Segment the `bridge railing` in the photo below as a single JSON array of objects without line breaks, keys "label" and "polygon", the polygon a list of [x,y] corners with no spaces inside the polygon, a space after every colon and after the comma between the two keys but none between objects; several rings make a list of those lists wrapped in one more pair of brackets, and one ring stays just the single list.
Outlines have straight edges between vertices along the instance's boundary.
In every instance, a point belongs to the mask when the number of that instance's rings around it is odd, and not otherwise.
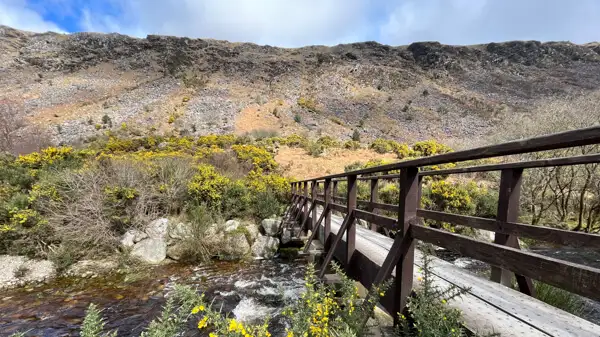
[{"label": "bridge railing", "polygon": [[[475,166],[438,170],[427,170],[427,166],[530,153],[589,145],[600,144],[600,126],[584,129],[416,159],[349,172],[330,175],[292,183],[292,202],[291,213],[302,220],[302,230],[312,229],[311,240],[319,236],[319,226],[323,223],[323,241],[327,252],[320,274],[322,278],[335,250],[342,244],[345,235],[345,256],[341,262],[349,267],[355,248],[357,219],[369,222],[371,231],[381,229],[394,235],[394,243],[375,277],[368,277],[366,287],[381,283],[390,277],[395,267],[396,277],[392,291],[393,305],[390,309],[396,314],[403,309],[412,290],[415,239],[456,251],[463,255],[492,265],[491,280],[511,287],[513,272],[521,292],[534,296],[534,289],[531,278],[595,300],[600,300],[600,269],[590,267],[520,250],[518,238],[522,237],[564,245],[600,248],[600,236],[591,234],[519,223],[519,201],[523,171],[527,169],[600,163],[600,154]],[[424,176],[500,171],[499,194],[496,219],[490,219],[421,209],[421,190]],[[493,243],[483,241],[423,225],[423,218],[495,232],[495,238]],[[378,201],[378,188],[380,180],[393,180],[399,183],[399,199],[397,204],[385,204]],[[331,233],[331,211],[345,213],[344,219],[333,241]],[[370,187],[369,200],[357,200],[358,181],[368,181]],[[337,192],[339,182],[345,182],[346,197],[340,197]],[[379,211],[392,212],[398,215],[394,217],[381,215]],[[317,220],[317,205],[324,207]]]}]

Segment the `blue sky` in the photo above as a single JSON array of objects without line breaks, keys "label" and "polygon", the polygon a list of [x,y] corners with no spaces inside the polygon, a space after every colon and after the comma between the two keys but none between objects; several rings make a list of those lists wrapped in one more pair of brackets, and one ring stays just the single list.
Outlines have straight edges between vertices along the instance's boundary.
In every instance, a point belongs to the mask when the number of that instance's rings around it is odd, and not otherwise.
[{"label": "blue sky", "polygon": [[0,0],[0,24],[26,30],[41,32],[48,30],[67,33],[81,31],[114,32],[140,37],[155,34],[221,39],[239,42],[252,42],[287,47],[320,44],[328,45],[369,40],[394,45],[402,45],[417,41],[438,41],[448,44],[472,44],[513,40],[569,41],[580,43],[600,40],[600,0],[86,0]]}]

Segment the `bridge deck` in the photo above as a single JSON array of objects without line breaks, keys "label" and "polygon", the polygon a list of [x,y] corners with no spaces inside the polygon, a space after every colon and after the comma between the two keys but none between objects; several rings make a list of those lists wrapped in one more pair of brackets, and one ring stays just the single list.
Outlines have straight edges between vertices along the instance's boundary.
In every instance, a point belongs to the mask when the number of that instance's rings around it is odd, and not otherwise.
[{"label": "bridge deck", "polygon": [[[442,287],[452,284],[462,287],[470,288],[469,292],[460,298],[448,303],[462,311],[467,326],[472,330],[483,333],[495,332],[504,337],[511,336],[529,336],[533,337],[562,336],[600,336],[600,326],[558,309],[509,288],[482,278],[440,259],[434,259],[432,265],[437,284]],[[392,239],[364,228],[357,226],[356,231],[356,254],[358,253],[380,267],[393,243]],[[343,219],[339,216],[332,214],[331,225],[331,232],[335,235],[338,231]],[[415,265],[420,267],[422,263],[422,254],[417,251],[415,255]],[[418,285],[417,277],[419,268],[415,268],[414,284]],[[335,255],[339,259],[343,258],[340,254],[343,250],[337,249]],[[322,210],[319,206],[318,213],[319,216]]]}]

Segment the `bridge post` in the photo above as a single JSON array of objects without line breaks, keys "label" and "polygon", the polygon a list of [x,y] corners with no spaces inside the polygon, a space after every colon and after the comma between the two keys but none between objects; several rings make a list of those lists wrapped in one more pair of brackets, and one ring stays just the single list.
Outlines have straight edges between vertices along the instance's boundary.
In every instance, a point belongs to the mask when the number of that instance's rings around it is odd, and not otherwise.
[{"label": "bridge post", "polygon": [[[523,169],[502,169],[501,176],[498,206],[496,220],[504,222],[518,222],[519,210],[520,203],[519,202]],[[491,281],[498,282],[508,287],[512,287],[512,272],[492,265],[491,272]],[[494,243],[520,249],[517,236],[504,234],[496,232],[495,235]],[[516,277],[520,291],[532,296],[534,295],[534,288],[531,279],[517,274]]]},{"label": "bridge post", "polygon": [[[357,175],[347,175],[347,209],[348,215],[352,213],[356,209],[357,203]],[[348,266],[350,264],[350,260],[355,249],[356,229],[355,221],[353,219],[348,225],[346,233],[346,254],[344,263]],[[339,233],[338,235],[343,235],[343,233]]]},{"label": "bridge post", "polygon": [[[331,225],[331,211],[326,213],[324,227],[324,236],[323,240],[324,246],[324,250],[325,252],[329,251],[331,238],[330,239]],[[325,204],[324,209],[331,203],[332,197],[331,190],[332,184],[331,178],[327,178],[329,179],[325,179],[324,186],[324,200]]]},{"label": "bridge post", "polygon": [[[312,184],[311,189],[311,205],[315,203],[316,201],[318,184],[316,180],[314,180],[310,183]],[[311,218],[311,222],[310,226],[312,232],[317,230],[316,226],[317,218],[317,207],[315,206],[312,211]],[[318,238],[318,232],[315,237],[316,238]]]},{"label": "bridge post", "polygon": [[304,223],[308,217],[309,210],[308,199],[308,182],[306,181],[304,182],[303,183],[303,193],[305,201],[304,205],[302,223]]},{"label": "bridge post", "polygon": [[[400,177],[400,193],[398,223],[398,232],[402,233],[402,237],[409,235],[410,221],[415,218],[419,201],[419,188],[418,167],[410,167],[401,170]],[[406,306],[409,297],[412,291],[413,281],[414,254],[415,248],[414,240],[408,238],[409,245],[405,252],[401,252],[396,267],[396,273],[394,291],[394,322],[396,326],[400,323],[398,315],[403,311]]]},{"label": "bridge post", "polygon": [[[374,203],[378,202],[378,178],[372,178],[370,181],[370,202],[371,204],[368,210],[369,211],[374,213],[378,213],[375,207],[372,203]],[[373,231],[377,231],[378,227],[375,223],[370,223],[370,229]]]},{"label": "bridge post", "polygon": [[333,181],[332,199],[332,202],[335,203],[336,201],[335,199],[338,194],[338,181],[336,180],[337,181]]}]

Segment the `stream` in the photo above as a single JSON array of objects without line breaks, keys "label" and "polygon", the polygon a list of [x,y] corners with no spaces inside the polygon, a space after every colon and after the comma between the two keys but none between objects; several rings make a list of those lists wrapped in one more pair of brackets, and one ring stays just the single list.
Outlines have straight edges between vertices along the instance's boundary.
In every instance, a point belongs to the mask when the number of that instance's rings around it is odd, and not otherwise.
[{"label": "stream", "polygon": [[[216,262],[199,266],[188,266],[172,264],[155,267],[144,276],[135,278],[125,275],[113,275],[91,279],[73,278],[60,278],[46,284],[4,291],[0,296],[0,336],[9,336],[16,332],[26,332],[26,336],[41,336],[48,337],[77,335],[88,305],[94,303],[103,309],[102,314],[106,321],[106,328],[118,331],[118,336],[138,336],[152,320],[160,314],[165,298],[176,284],[193,286],[205,294],[214,307],[242,321],[261,323],[269,316],[272,336],[285,336],[285,323],[280,312],[303,291],[304,281],[305,260],[297,259],[292,261],[275,259],[242,263],[236,262]],[[184,336],[198,335],[198,330],[191,324]]]}]

